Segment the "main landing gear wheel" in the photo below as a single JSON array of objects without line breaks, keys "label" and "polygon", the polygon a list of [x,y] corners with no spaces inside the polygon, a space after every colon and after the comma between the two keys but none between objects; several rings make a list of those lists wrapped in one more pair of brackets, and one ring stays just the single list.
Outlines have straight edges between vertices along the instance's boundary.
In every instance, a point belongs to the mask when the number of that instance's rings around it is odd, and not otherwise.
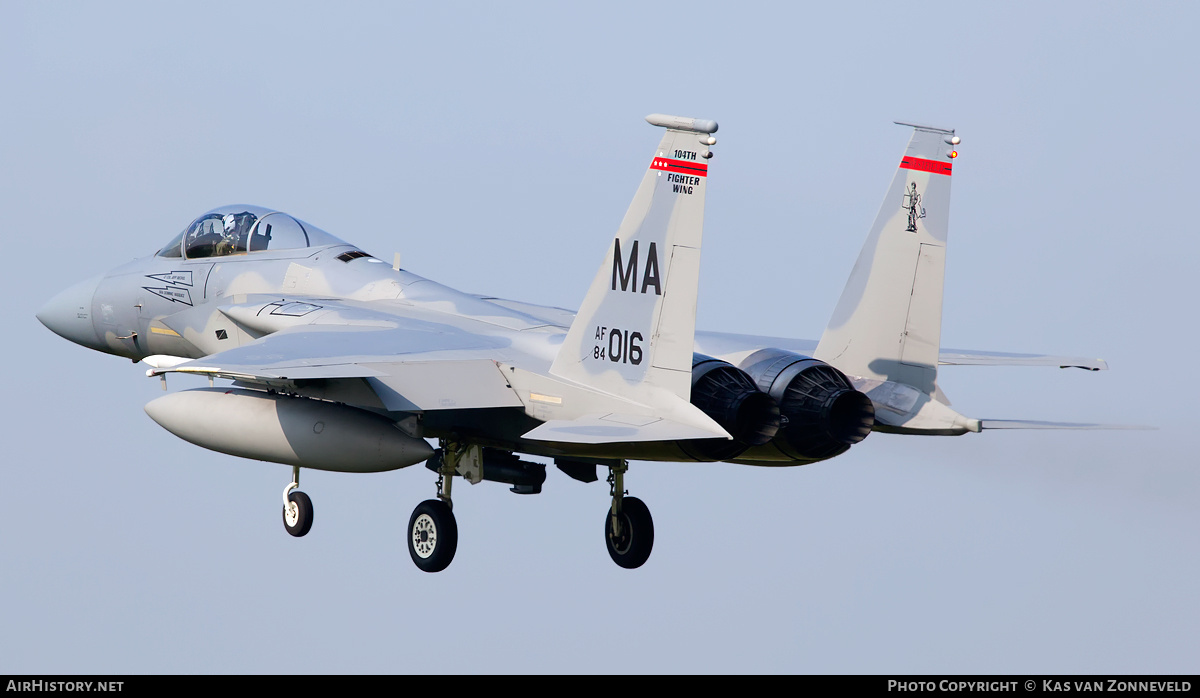
[{"label": "main landing gear wheel", "polygon": [[418,568],[426,572],[438,572],[445,569],[452,561],[456,551],[458,534],[456,520],[450,508],[445,502],[438,500],[426,500],[416,507],[409,522],[408,546],[411,558]]},{"label": "main landing gear wheel", "polygon": [[648,560],[652,549],[654,534],[652,517],[648,508],[639,498],[624,496],[620,502],[621,512],[614,517],[611,510],[606,515],[605,534],[609,555],[616,564],[627,569],[638,568]]},{"label": "main landing gear wheel", "polygon": [[289,534],[295,537],[301,537],[307,534],[311,528],[313,521],[313,506],[310,498],[306,493],[299,491],[292,491],[287,496],[288,503],[283,509],[283,520],[285,528]]}]

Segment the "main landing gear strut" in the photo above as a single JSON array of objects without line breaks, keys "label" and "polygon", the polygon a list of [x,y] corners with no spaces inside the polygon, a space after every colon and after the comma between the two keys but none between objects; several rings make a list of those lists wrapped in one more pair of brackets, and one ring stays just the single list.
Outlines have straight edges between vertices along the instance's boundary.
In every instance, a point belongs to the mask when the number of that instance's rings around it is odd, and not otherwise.
[{"label": "main landing gear strut", "polygon": [[416,507],[409,521],[408,536],[408,548],[413,561],[420,570],[427,572],[438,572],[444,570],[452,561],[456,552],[458,537],[457,523],[452,511],[451,489],[456,467],[462,458],[471,457],[464,452],[471,449],[457,449],[448,444],[442,451],[441,463],[438,468],[438,498],[424,501]]},{"label": "main landing gear strut", "polygon": [[[452,561],[456,551],[458,538],[457,524],[452,511],[451,488],[454,475],[458,474],[473,482],[479,481],[482,464],[482,452],[480,447],[445,441],[439,455],[427,466],[438,473],[438,498],[424,501],[416,507],[409,521],[408,546],[411,558],[418,568],[427,572],[437,572],[445,569]],[[647,561],[652,551],[654,536],[653,520],[647,506],[638,498],[627,496],[624,486],[624,475],[628,468],[627,460],[610,461],[608,479],[612,501],[605,518],[605,539],[610,557],[618,565],[627,569],[637,569]]]},{"label": "main landing gear strut", "polygon": [[617,565],[627,569],[634,569],[644,564],[651,554],[654,536],[653,521],[648,507],[639,499],[625,495],[623,477],[629,465],[623,460],[609,468],[608,480],[612,503],[605,522],[605,539],[610,556]]}]

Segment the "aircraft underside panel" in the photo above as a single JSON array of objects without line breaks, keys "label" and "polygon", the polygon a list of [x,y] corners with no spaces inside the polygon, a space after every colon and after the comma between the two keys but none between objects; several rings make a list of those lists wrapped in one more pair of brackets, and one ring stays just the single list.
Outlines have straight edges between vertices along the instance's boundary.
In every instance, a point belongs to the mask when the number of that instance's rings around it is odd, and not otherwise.
[{"label": "aircraft underside panel", "polygon": [[375,377],[367,379],[389,411],[400,412],[441,410],[465,408],[474,409],[524,406],[492,360],[477,360],[442,362],[416,362],[364,364],[380,373]]}]

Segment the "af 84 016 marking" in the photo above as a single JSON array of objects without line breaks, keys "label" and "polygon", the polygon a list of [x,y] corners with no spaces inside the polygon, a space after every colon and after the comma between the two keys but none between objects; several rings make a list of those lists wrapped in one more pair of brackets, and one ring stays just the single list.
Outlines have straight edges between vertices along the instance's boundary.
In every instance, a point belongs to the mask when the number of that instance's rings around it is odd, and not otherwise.
[{"label": "af 84 016 marking", "polygon": [[643,357],[643,345],[644,337],[641,332],[598,326],[596,330],[596,338],[598,343],[593,347],[593,359],[607,359],[614,363],[628,363],[636,366],[641,364]]}]

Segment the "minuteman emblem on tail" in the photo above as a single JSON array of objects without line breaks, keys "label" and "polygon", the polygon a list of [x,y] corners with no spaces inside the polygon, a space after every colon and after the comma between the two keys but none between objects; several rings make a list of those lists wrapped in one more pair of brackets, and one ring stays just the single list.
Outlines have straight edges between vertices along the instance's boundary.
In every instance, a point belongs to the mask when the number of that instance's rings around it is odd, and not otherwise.
[{"label": "minuteman emblem on tail", "polygon": [[904,202],[901,207],[908,211],[908,223],[907,232],[917,232],[917,221],[925,216],[925,209],[920,205],[922,197],[918,192],[916,182],[911,182],[909,191],[904,196]]}]

